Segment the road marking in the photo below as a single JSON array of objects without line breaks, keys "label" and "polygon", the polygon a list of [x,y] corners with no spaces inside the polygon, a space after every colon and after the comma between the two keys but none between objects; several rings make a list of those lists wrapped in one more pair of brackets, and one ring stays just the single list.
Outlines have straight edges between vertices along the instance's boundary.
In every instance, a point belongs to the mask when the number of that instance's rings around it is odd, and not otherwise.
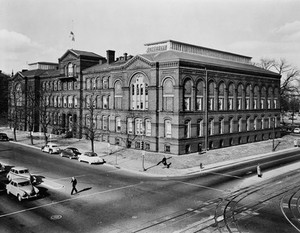
[{"label": "road marking", "polygon": [[139,183],[131,185],[129,185],[117,188],[106,190],[94,193],[84,195],[76,196],[78,197],[68,198],[63,200],[42,205],[25,209],[22,210],[9,213],[0,215],[0,219],[1,218],[25,212],[30,211],[37,209],[55,205],[66,202],[74,200],[97,195],[101,194],[115,191],[130,188],[135,187],[143,183],[144,182],[139,182]]},{"label": "road marking", "polygon": [[195,184],[190,183],[186,182],[178,181],[176,182],[182,183],[188,185],[199,187],[207,189],[209,189],[225,193],[231,193],[229,192],[224,190],[212,188],[211,187]]},{"label": "road marking", "polygon": [[208,173],[218,175],[230,177],[232,177],[240,179],[243,177],[232,175],[227,174],[212,172],[206,172]]},{"label": "road marking", "polygon": [[61,180],[70,179],[73,177],[77,177],[75,178],[86,176],[89,174],[85,174],[83,175],[75,175],[71,177],[66,177],[54,179],[51,179],[51,181]]}]

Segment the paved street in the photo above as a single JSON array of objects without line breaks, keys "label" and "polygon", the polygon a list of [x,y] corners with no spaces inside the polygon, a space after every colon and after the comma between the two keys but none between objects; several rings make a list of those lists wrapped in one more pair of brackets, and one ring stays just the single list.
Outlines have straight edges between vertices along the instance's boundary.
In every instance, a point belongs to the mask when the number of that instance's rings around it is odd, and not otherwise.
[{"label": "paved street", "polygon": [[[280,208],[281,197],[289,198],[287,194],[296,192],[297,185],[291,183],[298,179],[294,164],[289,164],[290,168],[286,167],[275,170],[264,171],[263,180],[249,173],[247,167],[243,172],[234,170],[216,172],[204,175],[195,175],[179,178],[149,177],[142,174],[130,173],[108,165],[91,165],[55,155],[45,154],[38,150],[11,143],[0,143],[0,160],[5,161],[9,164],[26,166],[38,178],[39,188],[42,194],[39,198],[20,203],[14,196],[1,192],[0,199],[0,232],[7,232],[197,232],[213,232],[217,230],[225,233],[227,228],[237,229],[241,232],[256,232],[257,226],[263,232],[269,232],[265,226],[277,226],[278,232],[294,232],[294,228],[285,218]],[[72,176],[77,176],[79,194],[70,196],[71,186],[70,180]],[[276,181],[268,179],[274,178],[274,174],[281,175]],[[232,216],[232,209],[238,216]],[[290,171],[289,177],[283,174]],[[224,222],[224,215],[228,219]],[[5,180],[2,173],[1,179]],[[288,208],[284,207],[286,213]]]}]

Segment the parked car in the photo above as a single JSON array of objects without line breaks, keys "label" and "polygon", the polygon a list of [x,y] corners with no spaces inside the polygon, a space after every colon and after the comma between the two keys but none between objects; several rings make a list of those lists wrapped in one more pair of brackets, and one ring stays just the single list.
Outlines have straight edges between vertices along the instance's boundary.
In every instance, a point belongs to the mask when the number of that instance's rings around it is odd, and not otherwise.
[{"label": "parked car", "polygon": [[55,153],[59,153],[60,151],[60,149],[57,144],[51,143],[49,143],[47,144],[41,148],[42,152],[46,152],[51,154]]},{"label": "parked car", "polygon": [[300,128],[295,128],[293,132],[296,133],[300,133]]},{"label": "parked car", "polygon": [[12,194],[17,197],[19,201],[22,201],[23,199],[27,199],[35,197],[37,197],[39,193],[39,189],[37,187],[33,186],[31,182],[28,179],[24,178],[18,178],[13,180],[12,180],[6,185],[7,195]]},{"label": "parked car", "polygon": [[71,159],[76,159],[79,157],[77,156],[81,154],[77,148],[71,147],[70,147],[65,148],[67,149],[61,150],[60,155],[62,157],[67,157]]},{"label": "parked car", "polygon": [[0,141],[9,141],[9,139],[7,135],[8,134],[2,133],[0,133]]},{"label": "parked car", "polygon": [[24,167],[14,167],[12,168],[11,168],[7,175],[7,179],[10,181],[15,179],[18,178],[24,178],[31,181],[32,177],[28,169]]},{"label": "parked car", "polygon": [[93,152],[85,152],[84,154],[80,154],[78,157],[78,161],[80,162],[82,161],[90,163],[88,164],[98,163],[102,163],[102,164],[106,162],[105,160],[97,155],[97,153]]}]

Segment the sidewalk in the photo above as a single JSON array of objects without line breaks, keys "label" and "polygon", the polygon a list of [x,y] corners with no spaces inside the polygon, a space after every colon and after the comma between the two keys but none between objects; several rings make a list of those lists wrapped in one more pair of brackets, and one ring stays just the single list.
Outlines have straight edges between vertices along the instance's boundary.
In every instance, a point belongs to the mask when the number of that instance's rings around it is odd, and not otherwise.
[{"label": "sidewalk", "polygon": [[[259,157],[270,155],[278,151],[299,149],[294,147],[294,142],[295,136],[287,135],[282,138],[275,139],[275,145],[280,142],[275,152],[272,152],[272,140],[265,141],[218,149],[212,150],[202,154],[194,153],[183,155],[174,155],[162,153],[149,152],[145,152],[144,161],[145,172],[143,169],[143,160],[142,151],[115,146],[104,142],[95,142],[95,152],[99,154],[105,153],[104,158],[107,162],[107,165],[111,165],[121,169],[129,170],[133,172],[137,172],[148,175],[161,176],[175,176],[192,174],[200,171],[200,163],[203,163],[203,171],[217,167],[223,166],[227,164],[239,162],[243,160],[252,159],[258,156]],[[60,136],[54,135],[51,141],[57,143],[62,149],[71,146],[78,148],[80,152],[90,151],[91,145],[90,141],[83,139],[65,139]],[[21,131],[17,131],[17,142],[23,144],[30,145],[30,139],[27,132]],[[40,148],[44,145],[43,135],[39,133],[34,133],[34,143],[33,147]],[[156,164],[165,156],[167,159],[167,163],[172,162],[170,168],[166,168],[162,164],[158,165]],[[0,132],[6,132],[10,138],[14,138],[11,130],[7,128],[0,128]]]}]

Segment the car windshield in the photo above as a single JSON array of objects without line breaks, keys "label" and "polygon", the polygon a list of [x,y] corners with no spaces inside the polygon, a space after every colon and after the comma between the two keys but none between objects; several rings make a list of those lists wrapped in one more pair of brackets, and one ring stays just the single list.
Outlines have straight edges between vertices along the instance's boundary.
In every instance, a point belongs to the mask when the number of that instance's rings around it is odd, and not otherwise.
[{"label": "car windshield", "polygon": [[22,174],[29,173],[29,171],[27,170],[20,170],[19,173]]},{"label": "car windshield", "polygon": [[86,156],[93,157],[97,156],[97,154],[95,153],[85,153]]},{"label": "car windshield", "polygon": [[30,182],[28,181],[23,181],[25,182],[21,182],[20,181],[19,186],[26,186],[30,185]]}]

